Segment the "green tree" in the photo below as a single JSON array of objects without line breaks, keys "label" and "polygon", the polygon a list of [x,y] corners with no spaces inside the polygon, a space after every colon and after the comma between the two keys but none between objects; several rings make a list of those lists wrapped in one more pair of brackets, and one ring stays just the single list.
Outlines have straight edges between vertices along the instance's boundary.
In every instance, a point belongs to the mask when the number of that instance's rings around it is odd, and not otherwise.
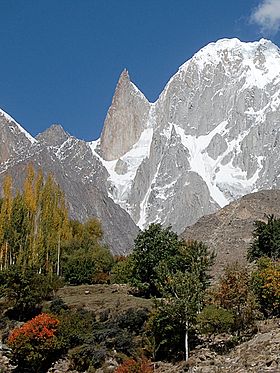
[{"label": "green tree", "polygon": [[280,258],[280,219],[275,218],[274,215],[270,215],[266,218],[268,219],[267,223],[260,221],[255,221],[255,228],[253,232],[253,237],[254,239],[248,251],[248,260],[252,261],[261,257],[266,256],[275,260]]},{"label": "green tree", "polygon": [[171,258],[177,254],[182,242],[178,238],[177,234],[171,231],[170,227],[164,228],[159,224],[151,224],[148,229],[139,233],[135,240],[135,243],[131,257],[132,268],[131,285],[138,287],[143,293],[146,296],[160,295],[158,287],[158,265],[163,261]]},{"label": "green tree", "polygon": [[152,334],[152,338],[154,338],[154,344],[157,358],[173,357],[177,357],[184,351],[186,360],[188,360],[189,354],[189,341],[190,333],[194,333],[194,327],[196,323],[196,314],[202,309],[204,296],[204,292],[198,279],[194,274],[178,272],[169,279],[169,286],[164,298],[155,301],[156,311],[152,316],[149,325],[149,330]]},{"label": "green tree", "polygon": [[132,274],[132,269],[131,256],[126,256],[128,257],[122,256],[118,256],[114,258],[114,264],[111,271],[110,277],[110,281],[111,283],[120,284],[127,284],[131,280]]},{"label": "green tree", "polygon": [[27,243],[28,239],[29,232],[28,211],[27,207],[23,198],[18,192],[16,196],[13,200],[11,214],[11,218],[9,226],[9,235],[8,240],[11,248],[12,264],[19,266],[23,266],[25,257],[28,249]]},{"label": "green tree", "polygon": [[[205,291],[209,285],[209,271],[214,259],[214,255],[203,243],[195,241],[190,241],[186,243],[177,240],[177,250],[170,255],[159,261],[155,269],[155,278],[154,283],[159,294],[161,294],[162,299],[156,302],[157,310],[150,324],[155,346],[159,355],[172,354],[174,351],[174,346],[180,345],[182,350],[184,339],[185,355],[187,361],[189,354],[189,333],[194,330],[197,313],[202,309],[203,305]],[[168,337],[168,334],[172,334],[172,338]]]},{"label": "green tree", "polygon": [[7,269],[12,262],[12,253],[11,248],[8,241],[10,232],[10,223],[13,197],[12,196],[12,179],[10,175],[6,175],[4,179],[3,184],[3,198],[1,206],[0,217],[0,269]]}]

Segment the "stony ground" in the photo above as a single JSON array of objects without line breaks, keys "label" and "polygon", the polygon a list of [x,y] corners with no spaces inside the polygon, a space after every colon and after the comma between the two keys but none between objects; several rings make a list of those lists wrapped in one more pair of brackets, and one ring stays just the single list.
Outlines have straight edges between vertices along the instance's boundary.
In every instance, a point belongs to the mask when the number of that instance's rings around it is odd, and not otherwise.
[{"label": "stony ground", "polygon": [[212,351],[208,348],[200,348],[192,352],[188,363],[182,363],[175,366],[170,364],[158,363],[155,370],[156,373],[181,373],[185,372],[194,373],[263,373],[267,372],[274,373],[280,373],[280,318],[259,323],[259,331],[252,339],[237,346],[231,350],[229,354],[220,355]]}]

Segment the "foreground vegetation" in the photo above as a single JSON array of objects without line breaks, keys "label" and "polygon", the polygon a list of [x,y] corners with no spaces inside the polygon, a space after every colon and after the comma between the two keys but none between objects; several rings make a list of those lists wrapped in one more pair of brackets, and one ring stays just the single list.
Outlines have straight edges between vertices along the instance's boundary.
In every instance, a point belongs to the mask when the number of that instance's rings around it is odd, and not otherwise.
[{"label": "foreground vegetation", "polygon": [[[255,320],[280,316],[280,220],[270,215],[267,222],[257,222],[253,235],[254,240],[248,251],[248,259],[254,263],[252,271],[236,263],[226,268],[216,284],[211,284],[211,268],[216,256],[201,242],[194,241],[184,242],[169,228],[164,228],[159,224],[153,224],[137,236],[131,255],[127,257],[113,257],[102,241],[102,230],[99,222],[95,218],[83,223],[70,220],[63,193],[50,175],[45,181],[41,172],[36,175],[31,165],[28,169],[22,193],[13,194],[12,179],[8,176],[3,183],[3,198],[0,202],[0,285],[2,316],[0,322],[4,342],[12,348],[12,357],[20,372],[46,372],[52,363],[62,357],[68,357],[74,370],[94,372],[98,367],[108,372],[115,368],[116,373],[135,372],[152,372],[152,362],[159,360],[173,361],[188,359],[190,350],[199,343],[215,343],[215,336],[224,332],[227,342],[225,350],[255,333]],[[72,305],[69,295],[72,289],[64,285],[96,284],[127,284],[113,287],[99,287],[100,294],[95,298],[91,287],[81,288],[84,296],[96,301],[84,308],[81,300]],[[131,292],[126,298],[133,301],[125,303],[124,293]]]}]

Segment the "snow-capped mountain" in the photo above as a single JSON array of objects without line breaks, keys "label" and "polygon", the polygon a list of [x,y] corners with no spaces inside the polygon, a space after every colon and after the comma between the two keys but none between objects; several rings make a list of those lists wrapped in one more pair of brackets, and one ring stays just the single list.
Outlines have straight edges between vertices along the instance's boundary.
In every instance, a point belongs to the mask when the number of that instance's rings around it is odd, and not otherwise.
[{"label": "snow-capped mountain", "polygon": [[257,42],[245,43],[235,39],[223,39],[204,47],[182,66],[170,80],[156,102],[150,103],[139,89],[132,83],[126,70],[121,75],[99,140],[87,142],[75,138],[56,125],[51,127],[34,139],[5,113],[0,112],[0,176],[9,171],[18,172],[23,165],[31,161],[36,165],[54,174],[69,198],[71,216],[82,219],[94,214],[102,220],[109,244],[117,247],[116,253],[126,252],[132,246],[137,230],[135,223],[142,229],[154,221],[169,225],[179,233],[202,216],[213,212],[239,197],[257,190],[280,188],[280,147],[280,50],[272,43],[264,38]]},{"label": "snow-capped mountain", "polygon": [[210,213],[243,195],[264,188],[279,187],[280,166],[278,161],[280,154],[278,142],[280,133],[280,51],[271,41],[262,39],[258,42],[245,43],[235,39],[222,39],[203,48],[179,68],[178,72],[172,77],[155,103],[149,103],[145,97],[130,80],[126,70],[122,73],[116,89],[112,104],[107,115],[101,139],[91,144],[92,151],[100,160],[108,172],[107,187],[109,195],[131,215],[136,224],[142,228],[153,222],[161,222],[166,225],[170,225],[180,233],[186,225],[194,223],[200,216]]}]

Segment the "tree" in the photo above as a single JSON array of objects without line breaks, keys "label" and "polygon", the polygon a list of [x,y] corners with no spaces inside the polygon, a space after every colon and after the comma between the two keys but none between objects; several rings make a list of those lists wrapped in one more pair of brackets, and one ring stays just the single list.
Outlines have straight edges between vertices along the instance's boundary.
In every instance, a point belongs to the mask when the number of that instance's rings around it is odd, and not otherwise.
[{"label": "tree", "polygon": [[155,315],[152,330],[156,340],[157,349],[159,354],[171,356],[175,352],[182,351],[183,343],[185,347],[185,359],[188,360],[189,352],[189,333],[195,322],[197,313],[202,308],[203,294],[199,281],[194,275],[186,273],[176,273],[169,281],[168,291],[162,300],[158,301],[157,306],[157,312]]},{"label": "tree", "polygon": [[126,284],[130,282],[132,275],[132,267],[131,256],[126,256],[128,257],[122,256],[116,256],[114,259],[114,264],[111,271],[110,276],[110,282],[114,284]]},{"label": "tree", "polygon": [[3,187],[3,200],[1,204],[0,219],[0,258],[1,262],[0,265],[0,269],[7,269],[10,264],[11,264],[12,260],[12,255],[11,248],[8,241],[9,235],[9,226],[11,217],[12,205],[12,179],[10,175],[8,175],[4,178]]},{"label": "tree", "polygon": [[134,248],[131,257],[132,270],[131,281],[131,285],[138,287],[142,291],[145,296],[156,296],[160,295],[157,284],[158,278],[157,270],[160,262],[171,258],[177,254],[181,243],[176,233],[171,231],[170,227],[164,228],[159,224],[151,224],[148,229],[139,233],[135,240]]},{"label": "tree", "polygon": [[261,257],[266,256],[275,260],[280,258],[280,219],[275,218],[274,215],[270,215],[266,218],[268,219],[267,223],[260,221],[255,221],[255,228],[253,234],[254,239],[248,251],[248,260],[252,261]]},{"label": "tree", "polygon": [[209,284],[209,271],[214,259],[214,255],[203,243],[195,241],[190,241],[186,243],[177,239],[173,247],[162,259],[159,258],[155,266],[154,271],[153,284],[158,293],[162,295],[162,299],[156,302],[157,311],[152,318],[150,325],[154,340],[154,344],[159,354],[172,354],[174,346],[182,345],[184,339],[185,351],[185,358],[188,359],[189,347],[189,334],[196,322],[197,313],[202,309],[205,291]]},{"label": "tree", "polygon": [[234,323],[234,327],[235,331],[239,332],[251,326],[255,321],[257,313],[257,306],[255,296],[251,288],[251,279],[248,270],[237,262],[226,267],[216,286],[212,292],[212,303],[233,313],[235,322]]},{"label": "tree", "polygon": [[252,280],[253,288],[260,306],[261,311],[267,316],[273,316],[280,317],[280,261],[273,261],[267,258],[260,258],[257,264],[259,268],[253,272],[252,276]]},{"label": "tree", "polygon": [[100,222],[96,219],[90,219],[83,224],[76,221],[71,222],[70,224],[72,231],[72,238],[67,243],[64,248],[64,252],[62,257],[63,265],[62,274],[67,282],[77,285],[87,283],[89,284],[109,282],[109,274],[113,264],[113,257],[108,248],[101,243],[102,233]]}]

